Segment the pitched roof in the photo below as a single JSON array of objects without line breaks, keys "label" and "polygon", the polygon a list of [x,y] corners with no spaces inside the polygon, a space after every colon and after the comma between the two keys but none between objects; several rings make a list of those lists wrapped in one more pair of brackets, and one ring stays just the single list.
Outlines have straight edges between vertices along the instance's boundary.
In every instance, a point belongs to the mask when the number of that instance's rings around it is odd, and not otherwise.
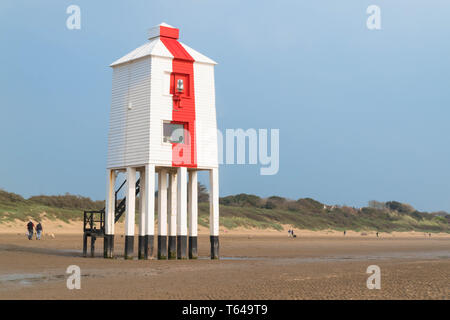
[{"label": "pitched roof", "polygon": [[[173,56],[161,40],[161,37],[169,37],[173,38],[173,34],[178,35],[178,29],[175,28],[165,23],[163,23],[149,29],[149,42],[135,49],[119,59],[113,62],[110,66],[112,67],[148,56],[159,56],[173,58]],[[179,42],[194,60],[196,62],[211,64],[217,64],[216,62],[195,50],[184,44]],[[175,38],[173,41],[177,41]]]}]

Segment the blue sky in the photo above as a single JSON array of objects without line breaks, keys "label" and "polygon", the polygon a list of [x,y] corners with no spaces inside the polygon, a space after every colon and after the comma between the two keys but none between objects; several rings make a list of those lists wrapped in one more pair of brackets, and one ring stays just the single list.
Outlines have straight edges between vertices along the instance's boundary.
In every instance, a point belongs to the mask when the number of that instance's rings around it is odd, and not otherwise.
[{"label": "blue sky", "polygon": [[[263,196],[278,195],[291,198],[310,197],[326,203],[362,206],[372,199],[381,201],[396,200],[409,203],[421,210],[450,210],[450,128],[448,124],[450,117],[450,2],[401,0],[297,1],[21,1],[1,0],[0,5],[0,36],[2,69],[0,73],[0,147],[0,188],[24,195],[73,193],[104,200],[107,138],[111,83],[110,63],[145,42],[147,29],[163,21],[180,29],[180,40],[218,62],[216,69],[216,93],[219,128],[280,128],[280,170],[276,176],[260,176],[259,165],[223,165],[220,169],[220,196],[244,192]],[[81,7],[81,30],[68,30],[66,9],[71,3]],[[368,30],[366,8],[373,3],[381,8],[381,30]]]}]

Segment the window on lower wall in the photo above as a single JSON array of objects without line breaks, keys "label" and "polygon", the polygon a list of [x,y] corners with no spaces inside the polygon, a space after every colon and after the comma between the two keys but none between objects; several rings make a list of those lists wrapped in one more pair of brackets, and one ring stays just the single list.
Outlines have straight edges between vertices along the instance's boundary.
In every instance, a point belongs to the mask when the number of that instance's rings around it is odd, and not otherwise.
[{"label": "window on lower wall", "polygon": [[185,125],[182,123],[163,122],[163,142],[168,143],[185,143]]}]

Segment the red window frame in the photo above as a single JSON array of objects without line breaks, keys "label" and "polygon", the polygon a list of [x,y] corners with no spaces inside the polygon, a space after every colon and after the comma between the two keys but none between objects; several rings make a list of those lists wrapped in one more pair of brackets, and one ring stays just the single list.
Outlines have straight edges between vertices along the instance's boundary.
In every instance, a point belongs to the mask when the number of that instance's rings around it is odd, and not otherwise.
[{"label": "red window frame", "polygon": [[184,90],[180,95],[181,98],[190,98],[190,76],[189,74],[172,72],[171,74],[171,78],[170,83],[171,83],[170,90],[170,94],[174,94],[178,92],[176,92],[177,80],[182,78],[183,82]]}]

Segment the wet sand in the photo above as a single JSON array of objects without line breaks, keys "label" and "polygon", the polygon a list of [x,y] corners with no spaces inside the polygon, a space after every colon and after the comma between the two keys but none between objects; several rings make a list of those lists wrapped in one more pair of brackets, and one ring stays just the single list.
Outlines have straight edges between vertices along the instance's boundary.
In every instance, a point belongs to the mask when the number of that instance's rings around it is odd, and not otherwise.
[{"label": "wet sand", "polygon": [[[73,234],[58,234],[55,239],[47,237],[40,241],[28,241],[23,234],[0,234],[0,299],[450,299],[450,236],[430,237],[422,235],[398,237],[388,236],[379,238],[355,234],[345,237],[341,235],[303,236],[293,239],[279,232],[267,233],[229,233],[221,234],[220,243],[221,261],[212,261],[207,258],[209,251],[209,239],[206,233],[199,236],[199,259],[190,261],[122,260],[124,239],[116,235],[115,250],[118,258],[110,260],[101,258],[103,244],[102,239],[97,240],[97,258],[81,258],[82,236]],[[82,274],[80,290],[69,290],[66,286],[66,268],[70,265],[79,265]],[[378,265],[381,269],[381,290],[369,290],[366,286],[368,265]]]}]

